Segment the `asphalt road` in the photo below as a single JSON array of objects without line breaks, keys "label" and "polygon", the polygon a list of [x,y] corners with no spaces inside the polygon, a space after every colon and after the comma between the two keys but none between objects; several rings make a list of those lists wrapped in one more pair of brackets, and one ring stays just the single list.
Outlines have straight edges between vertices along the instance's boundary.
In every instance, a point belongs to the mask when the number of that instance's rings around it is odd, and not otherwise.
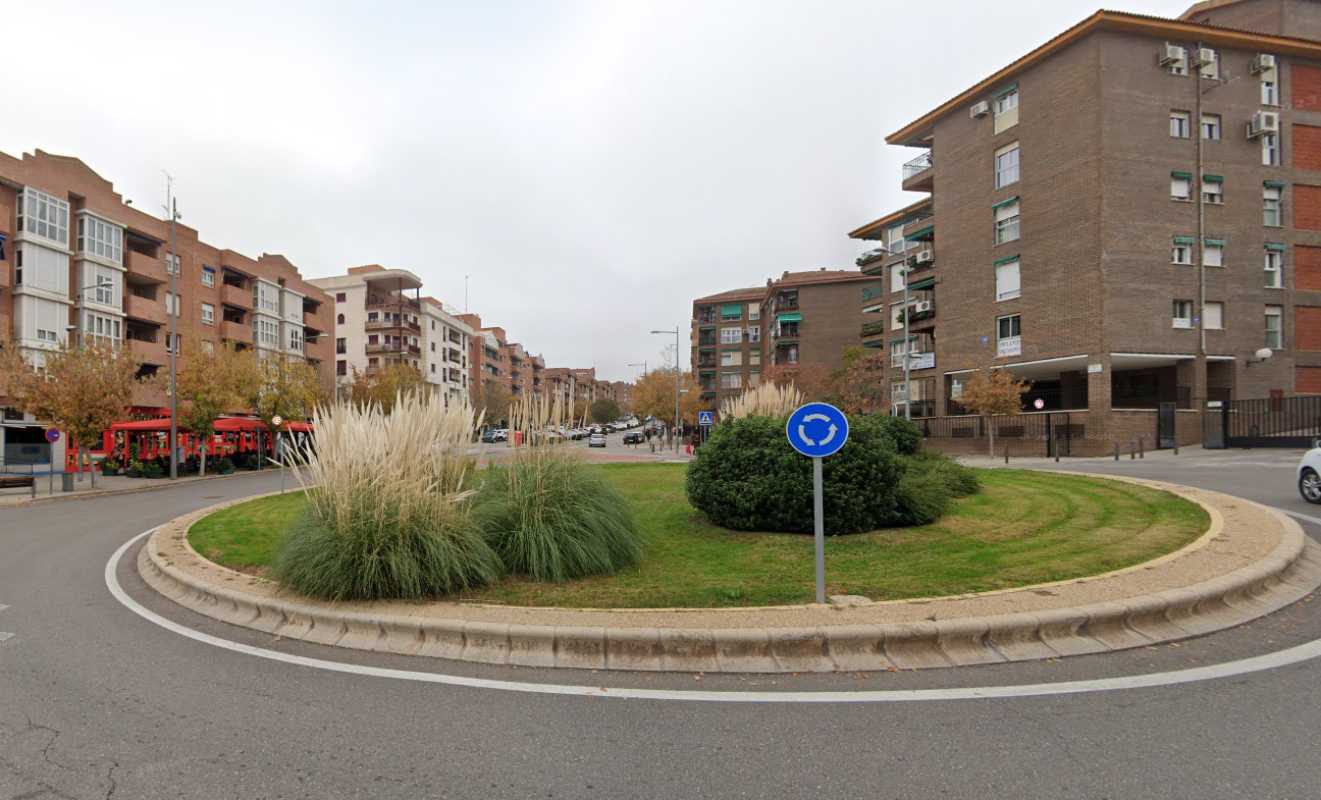
[{"label": "asphalt road", "polygon": [[[273,488],[270,476],[243,476],[146,493],[0,509],[0,681],[0,798],[749,798],[1131,798],[1314,798],[1321,794],[1321,769],[1315,741],[1321,726],[1321,660],[1224,679],[1153,688],[1018,699],[896,703],[737,704],[574,697],[440,685],[334,672],[272,661],[195,642],[134,615],[108,593],[102,574],[112,553],[135,534],[192,508]],[[1248,657],[1321,638],[1321,612],[1308,600],[1248,626],[1177,645],[1060,661],[923,672],[759,677],[620,674],[488,667],[336,650],[238,629],[184,612],[145,588],[126,561],[117,576],[134,600],[202,632],[276,651],[342,662],[519,681],[683,689],[841,691],[1025,684],[1176,670]],[[1143,475],[1228,491],[1307,514],[1292,487],[1293,455],[1258,451],[1074,464],[1073,468]]]}]

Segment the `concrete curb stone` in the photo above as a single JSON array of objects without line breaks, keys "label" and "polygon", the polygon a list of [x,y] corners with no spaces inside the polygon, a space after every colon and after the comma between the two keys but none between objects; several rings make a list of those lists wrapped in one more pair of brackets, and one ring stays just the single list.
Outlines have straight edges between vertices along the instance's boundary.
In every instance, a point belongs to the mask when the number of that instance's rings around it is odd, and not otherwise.
[{"label": "concrete curb stone", "polygon": [[[1068,606],[961,616],[942,611],[937,618],[858,624],[848,616],[855,608],[800,606],[712,611],[713,618],[730,621],[726,626],[688,627],[538,623],[548,609],[515,609],[517,621],[491,621],[356,610],[272,591],[271,585],[203,560],[189,546],[185,531],[194,520],[243,498],[196,512],[156,528],[138,555],[138,570],[152,588],[187,608],[216,619],[282,637],[357,649],[503,665],[589,669],[754,673],[920,669],[1083,655],[1175,641],[1245,623],[1301,598],[1321,585],[1321,546],[1309,543],[1298,524],[1284,515],[1241,499],[1198,490],[1199,496],[1219,498],[1226,508],[1256,507],[1265,527],[1276,522],[1276,545],[1255,560],[1188,585]],[[974,606],[989,600],[1012,609],[1000,600],[1031,590],[1053,597],[1073,588],[1094,594],[1109,581],[1142,583],[1195,552],[1234,565],[1234,537],[1262,535],[1260,531],[1227,528],[1219,508],[1191,496],[1211,513],[1208,532],[1183,549],[1144,564],[1100,576],[1033,587],[945,599]],[[788,619],[821,618],[821,624],[747,624],[749,610]],[[896,602],[917,614],[937,599]],[[1132,480],[1180,493],[1170,484]],[[574,613],[555,608],[554,620]],[[583,620],[597,618],[583,609]]]}]

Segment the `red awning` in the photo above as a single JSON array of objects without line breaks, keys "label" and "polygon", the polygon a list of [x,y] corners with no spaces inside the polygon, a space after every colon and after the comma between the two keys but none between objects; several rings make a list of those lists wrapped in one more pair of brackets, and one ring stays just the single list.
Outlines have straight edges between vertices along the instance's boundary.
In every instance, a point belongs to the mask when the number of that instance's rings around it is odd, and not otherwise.
[{"label": "red awning", "polygon": [[265,431],[269,430],[265,424],[260,420],[247,418],[221,418],[216,420],[214,427],[216,431],[221,433],[228,432],[238,432]]},{"label": "red awning", "polygon": [[119,422],[113,424],[110,429],[112,431],[155,431],[168,432],[171,419],[167,417],[159,419]]}]

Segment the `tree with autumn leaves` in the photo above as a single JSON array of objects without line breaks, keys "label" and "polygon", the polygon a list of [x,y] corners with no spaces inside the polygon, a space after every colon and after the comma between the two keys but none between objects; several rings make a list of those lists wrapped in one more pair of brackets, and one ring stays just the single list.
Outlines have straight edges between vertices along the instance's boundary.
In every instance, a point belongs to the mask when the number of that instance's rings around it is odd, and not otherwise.
[{"label": "tree with autumn leaves", "polygon": [[[282,423],[292,421],[305,421],[310,419],[317,406],[325,403],[328,398],[316,368],[305,361],[276,354],[257,359],[259,378],[247,399],[247,406],[273,431],[279,431],[273,420],[278,416]],[[258,453],[265,453],[259,432]]]},{"label": "tree with autumn leaves", "polygon": [[393,411],[396,400],[403,395],[421,391],[426,387],[422,372],[414,366],[404,363],[390,363],[370,372],[361,372],[353,367],[350,395],[351,402],[361,406],[374,404],[380,406],[383,413],[388,414]]},{"label": "tree with autumn leaves", "polygon": [[[639,380],[633,389],[631,402],[633,413],[641,417],[653,416],[658,420],[673,424],[675,409],[675,370],[671,368],[661,368],[649,372]],[[680,416],[685,423],[696,424],[698,411],[703,410],[700,385],[692,372],[684,372],[680,377]]]},{"label": "tree with autumn leaves", "polygon": [[[93,341],[79,346],[62,345],[57,350],[43,351],[36,369],[12,342],[0,343],[0,395],[7,396],[15,407],[55,426],[73,437],[78,450],[77,457],[79,465],[87,464],[89,446],[97,442],[104,431],[123,418],[125,408],[131,404],[140,362],[127,349]],[[95,471],[91,483],[95,486]]]},{"label": "tree with autumn leaves", "polygon": [[1029,390],[1030,383],[1017,379],[1005,368],[990,366],[973,374],[963,386],[958,402],[971,412],[984,418],[988,434],[989,454],[994,457],[994,425],[990,417],[1002,415],[1015,415],[1021,412],[1023,394]]},{"label": "tree with autumn leaves", "polygon": [[[183,360],[177,374],[179,408],[179,426],[198,435],[203,443],[211,443],[215,434],[215,421],[227,414],[244,413],[262,378],[262,371],[253,350],[240,350],[227,342],[219,346],[205,346],[199,340],[191,349],[190,357]],[[205,476],[207,447],[202,446],[200,456],[200,474]],[[168,391],[168,376],[158,374],[154,381]]]}]

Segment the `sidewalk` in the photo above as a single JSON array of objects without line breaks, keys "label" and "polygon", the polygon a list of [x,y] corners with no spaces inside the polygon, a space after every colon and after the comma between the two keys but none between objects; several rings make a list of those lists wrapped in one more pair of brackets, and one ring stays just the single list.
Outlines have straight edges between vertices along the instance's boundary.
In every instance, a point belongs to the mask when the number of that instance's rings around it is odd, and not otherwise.
[{"label": "sidewalk", "polygon": [[[194,475],[182,476],[175,480],[165,478],[155,479],[97,475],[95,489],[93,489],[90,476],[84,473],[82,481],[75,476],[73,492],[62,492],[62,474],[36,475],[36,498],[32,497],[31,489],[0,489],[0,508],[39,502],[67,499],[82,499],[106,495],[130,493],[165,489],[187,483],[246,475],[261,474],[255,471],[241,470],[228,475],[209,473],[204,477]],[[267,469],[267,473],[274,475],[279,473],[273,469]],[[291,474],[289,480],[291,484],[297,483]]]}]

